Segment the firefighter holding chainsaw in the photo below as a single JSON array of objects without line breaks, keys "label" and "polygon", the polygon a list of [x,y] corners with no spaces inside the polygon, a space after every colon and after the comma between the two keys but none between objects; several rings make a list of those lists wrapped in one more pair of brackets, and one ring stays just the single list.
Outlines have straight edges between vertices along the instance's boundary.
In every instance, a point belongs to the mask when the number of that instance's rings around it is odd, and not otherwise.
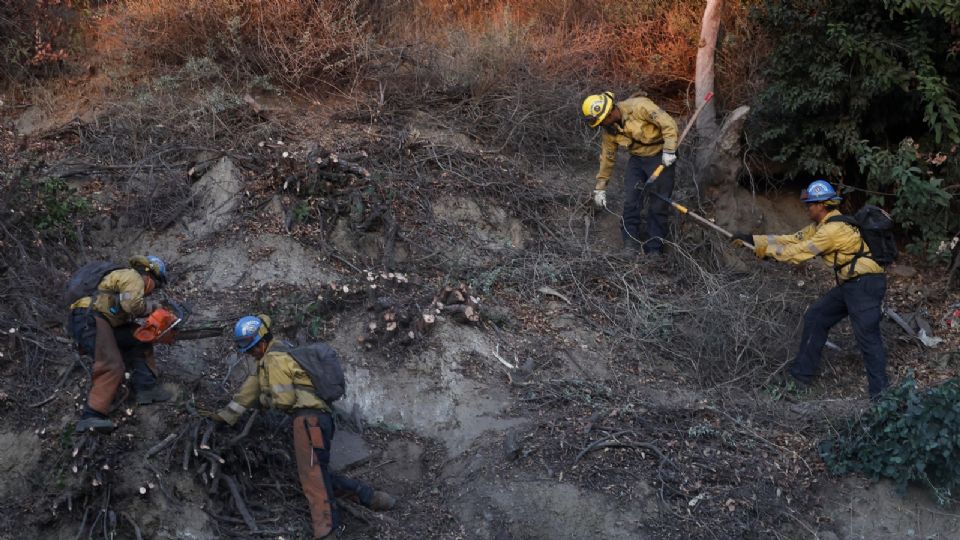
[{"label": "firefighter holding chainsaw", "polygon": [[801,201],[805,203],[812,224],[794,234],[782,235],[753,235],[742,233],[733,235],[733,241],[752,244],[758,257],[767,257],[778,261],[797,264],[818,257],[834,269],[837,285],[813,304],[805,313],[800,348],[789,370],[789,375],[799,388],[806,388],[816,375],[821,363],[821,355],[829,330],[849,315],[855,337],[863,356],[870,397],[875,400],[888,385],[885,352],[880,330],[882,306],[886,288],[886,279],[883,266],[896,256],[893,241],[869,244],[862,235],[857,220],[841,214],[838,208],[841,198],[826,180],[815,180],[801,193]]},{"label": "firefighter holding chainsaw", "polygon": [[156,364],[152,344],[139,341],[134,335],[138,327],[134,319],[146,316],[159,307],[158,303],[148,299],[155,290],[167,283],[166,263],[157,256],[136,256],[131,259],[128,266],[102,262],[91,263],[78,270],[69,282],[66,295],[70,310],[68,328],[81,354],[93,355],[92,384],[76,428],[77,432],[91,431],[108,432],[114,430],[114,424],[108,417],[112,403],[125,374],[126,366],[131,369],[131,382],[137,403],[143,405],[170,400],[171,394],[158,384]]},{"label": "firefighter holding chainsaw", "polygon": [[394,497],[358,481],[335,474],[329,469],[331,445],[335,430],[330,402],[342,396],[345,384],[336,351],[322,343],[296,348],[273,338],[270,328],[271,320],[266,314],[240,318],[234,327],[234,341],[238,351],[251,355],[257,362],[256,372],[247,377],[228,405],[213,415],[215,420],[234,425],[249,408],[259,405],[288,412],[293,418],[293,440],[299,478],[310,509],[314,538],[324,538],[340,529],[340,516],[335,497],[344,495],[371,509],[380,511],[392,509],[396,502]]},{"label": "firefighter holding chainsaw", "polygon": [[[582,115],[590,128],[602,127],[600,161],[593,196],[595,206],[603,208],[607,205],[606,189],[614,166],[618,147],[625,147],[630,154],[625,174],[622,231],[624,242],[622,256],[634,258],[642,247],[644,253],[658,255],[662,253],[663,241],[668,231],[669,204],[660,198],[653,198],[649,201],[645,229],[641,230],[646,190],[651,191],[670,199],[674,185],[674,171],[672,167],[677,158],[678,130],[674,119],[647,97],[633,97],[616,103],[613,92],[606,92],[589,96],[582,101]],[[659,169],[660,173],[649,186],[644,185]]]}]

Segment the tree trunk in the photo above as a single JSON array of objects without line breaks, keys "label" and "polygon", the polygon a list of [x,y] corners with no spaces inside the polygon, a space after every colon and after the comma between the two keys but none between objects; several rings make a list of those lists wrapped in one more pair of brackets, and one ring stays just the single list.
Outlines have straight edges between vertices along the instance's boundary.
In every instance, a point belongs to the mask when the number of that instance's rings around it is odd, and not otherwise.
[{"label": "tree trunk", "polygon": [[[714,92],[715,68],[715,54],[723,2],[722,0],[707,0],[702,20],[700,38],[696,60],[695,84],[696,104],[701,104],[709,93]],[[712,99],[705,106],[697,120],[697,132],[707,140],[711,140],[716,137],[718,130],[715,105]]]}]

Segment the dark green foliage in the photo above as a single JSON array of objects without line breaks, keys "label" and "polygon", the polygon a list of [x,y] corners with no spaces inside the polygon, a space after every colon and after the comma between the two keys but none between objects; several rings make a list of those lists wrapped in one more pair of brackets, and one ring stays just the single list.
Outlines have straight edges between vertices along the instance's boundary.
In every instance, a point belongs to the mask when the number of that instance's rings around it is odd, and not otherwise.
[{"label": "dark green foliage", "polygon": [[832,474],[861,473],[876,479],[883,477],[893,480],[902,493],[910,482],[921,482],[931,487],[940,505],[951,501],[960,486],[960,379],[952,379],[930,390],[919,390],[914,379],[910,377],[899,386],[890,390],[882,400],[838,436],[821,442],[819,449],[821,455]]},{"label": "dark green foliage", "polygon": [[825,177],[872,193],[871,201],[892,209],[895,218],[920,241],[917,247],[928,248],[960,227],[960,216],[954,196],[960,185],[957,146],[960,142],[960,108],[957,103],[960,74],[957,58],[960,11],[951,0],[921,2],[905,0],[775,0],[759,15],[768,31],[778,38],[766,72],[768,87],[758,96],[749,135],[773,158],[788,165],[790,176]]},{"label": "dark green foliage", "polygon": [[81,196],[62,179],[51,178],[40,182],[38,190],[39,197],[34,216],[35,225],[38,230],[56,232],[65,232],[69,233],[73,220],[85,214],[89,208],[89,202]]},{"label": "dark green foliage", "polygon": [[[4,204],[0,205],[5,226],[21,241],[27,243],[38,241],[49,242],[72,241],[76,240],[76,232],[82,218],[90,212],[90,202],[62,179],[58,178],[48,178],[38,181],[30,180],[25,177],[0,184],[0,199]],[[24,176],[28,176],[30,172],[23,172]]]}]

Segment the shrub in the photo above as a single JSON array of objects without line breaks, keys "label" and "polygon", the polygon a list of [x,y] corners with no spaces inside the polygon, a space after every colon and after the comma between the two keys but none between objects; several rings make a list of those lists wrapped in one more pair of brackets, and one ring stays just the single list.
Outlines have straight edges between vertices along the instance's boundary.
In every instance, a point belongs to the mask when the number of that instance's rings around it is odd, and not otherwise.
[{"label": "shrub", "polygon": [[944,504],[951,501],[960,484],[960,383],[960,379],[951,379],[936,387],[923,391],[918,388],[912,375],[900,385],[888,391],[881,401],[836,437],[822,442],[819,449],[820,454],[833,474],[862,473],[875,479],[888,478],[895,482],[899,491],[903,492],[910,482],[922,482],[931,488],[939,503]]},{"label": "shrub", "polygon": [[0,81],[15,81],[55,71],[70,55],[80,38],[78,16],[70,0],[57,1],[45,0],[9,0],[0,3],[0,47]]},{"label": "shrub", "polygon": [[145,59],[156,63],[180,66],[190,58],[210,57],[230,71],[250,77],[269,75],[275,82],[297,88],[321,85],[327,89],[353,81],[364,67],[369,51],[369,33],[354,1],[316,0],[265,0],[257,2],[238,0],[131,0],[115,11],[105,24],[105,29],[119,36],[134,61]]},{"label": "shrub", "polygon": [[960,86],[960,74],[956,61],[957,39],[953,31],[960,22],[960,13],[945,0],[932,2],[849,0],[777,0],[758,13],[763,25],[777,38],[765,73],[768,85],[755,101],[756,113],[747,131],[774,159],[787,164],[789,176],[823,176],[872,192],[874,202],[887,203],[912,235],[918,237],[917,251],[939,243],[948,232],[960,226],[960,213],[950,193],[959,187],[956,148],[960,141],[960,113],[954,89]]},{"label": "shrub", "polygon": [[[898,147],[891,149],[876,147],[863,150],[858,160],[860,170],[866,174],[866,186],[871,191],[892,190],[892,215],[901,227],[914,233],[914,241],[908,246],[908,250],[929,260],[945,262],[951,253],[939,249],[943,240],[950,237],[960,226],[960,216],[953,209],[958,205],[952,198],[951,189],[958,187],[956,180],[952,187],[941,174],[936,174],[936,163],[948,159],[946,154],[924,155],[917,144],[907,137]],[[870,195],[870,202],[882,203],[885,198],[881,195]],[[956,161],[956,152],[949,157]]]},{"label": "shrub", "polygon": [[35,212],[35,225],[38,230],[51,231],[62,229],[73,222],[73,220],[82,215],[90,208],[87,200],[81,196],[63,180],[58,178],[52,178],[41,182],[39,186],[39,197]]}]

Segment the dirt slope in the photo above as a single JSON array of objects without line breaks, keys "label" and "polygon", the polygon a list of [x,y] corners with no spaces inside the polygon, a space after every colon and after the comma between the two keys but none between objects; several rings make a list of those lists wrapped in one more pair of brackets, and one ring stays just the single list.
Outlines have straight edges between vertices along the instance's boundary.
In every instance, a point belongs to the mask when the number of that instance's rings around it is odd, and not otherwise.
[{"label": "dirt slope", "polygon": [[[341,469],[399,495],[401,504],[391,513],[374,514],[348,504],[346,538],[643,538],[818,537],[857,538],[952,537],[955,518],[916,491],[901,499],[886,486],[827,478],[812,449],[825,423],[862,406],[862,381],[849,330],[840,328],[834,337],[848,352],[828,354],[828,374],[807,401],[795,405],[763,391],[764,372],[740,364],[721,387],[709,384],[725,341],[721,292],[753,279],[736,301],[760,305],[771,282],[786,295],[773,310],[782,321],[781,350],[790,350],[800,309],[828,285],[823,269],[772,270],[732,253],[688,225],[676,229],[678,243],[664,261],[611,259],[619,235],[616,215],[588,211],[577,197],[590,183],[562,168],[516,181],[505,158],[465,154],[492,185],[458,181],[441,168],[417,177],[420,152],[450,150],[438,141],[465,137],[405,124],[400,132],[418,132],[417,141],[401,140],[415,159],[400,168],[380,145],[399,131],[328,119],[325,132],[257,125],[251,147],[231,151],[184,150],[188,158],[171,169],[185,187],[179,200],[141,203],[137,189],[168,186],[161,176],[86,171],[69,179],[99,209],[85,219],[84,247],[89,258],[151,252],[169,259],[176,278],[169,294],[194,306],[194,320],[226,327],[241,314],[264,311],[274,316],[287,339],[324,339],[340,350],[348,378],[348,394],[338,405],[340,432],[334,444]],[[288,417],[262,413],[241,445],[229,445],[242,426],[211,433],[211,446],[223,454],[222,474],[235,478],[261,533],[252,533],[224,483],[211,474],[215,460],[192,447],[207,428],[196,412],[224,404],[250,367],[230,349],[227,335],[160,348],[161,378],[179,393],[175,402],[149,407],[117,402],[118,431],[106,437],[79,437],[71,429],[88,382],[61,330],[52,323],[42,338],[55,353],[39,372],[13,319],[9,341],[1,340],[0,469],[7,476],[0,489],[0,538],[71,538],[114,531],[117,538],[133,538],[135,523],[145,538],[304,537],[308,520],[291,459]],[[8,110],[4,125],[37,128],[3,138],[19,145],[19,159],[61,164],[82,147],[76,136],[34,119],[39,114],[32,107],[17,116]],[[462,285],[479,303],[480,321],[461,322],[435,300],[447,288]],[[760,204],[785,227],[797,221],[790,202],[763,199]],[[434,324],[387,331],[388,314],[436,317]],[[540,214],[525,212],[524,197],[547,189],[557,198]],[[371,174],[314,166],[338,152]],[[906,348],[887,330],[895,372],[910,364]],[[166,204],[178,209],[162,226],[137,220]],[[670,301],[681,296],[719,305],[673,308]],[[318,110],[286,109],[287,117],[316,117]],[[208,168],[190,178],[187,171],[206,161]],[[29,181],[52,174],[48,166]]]}]

